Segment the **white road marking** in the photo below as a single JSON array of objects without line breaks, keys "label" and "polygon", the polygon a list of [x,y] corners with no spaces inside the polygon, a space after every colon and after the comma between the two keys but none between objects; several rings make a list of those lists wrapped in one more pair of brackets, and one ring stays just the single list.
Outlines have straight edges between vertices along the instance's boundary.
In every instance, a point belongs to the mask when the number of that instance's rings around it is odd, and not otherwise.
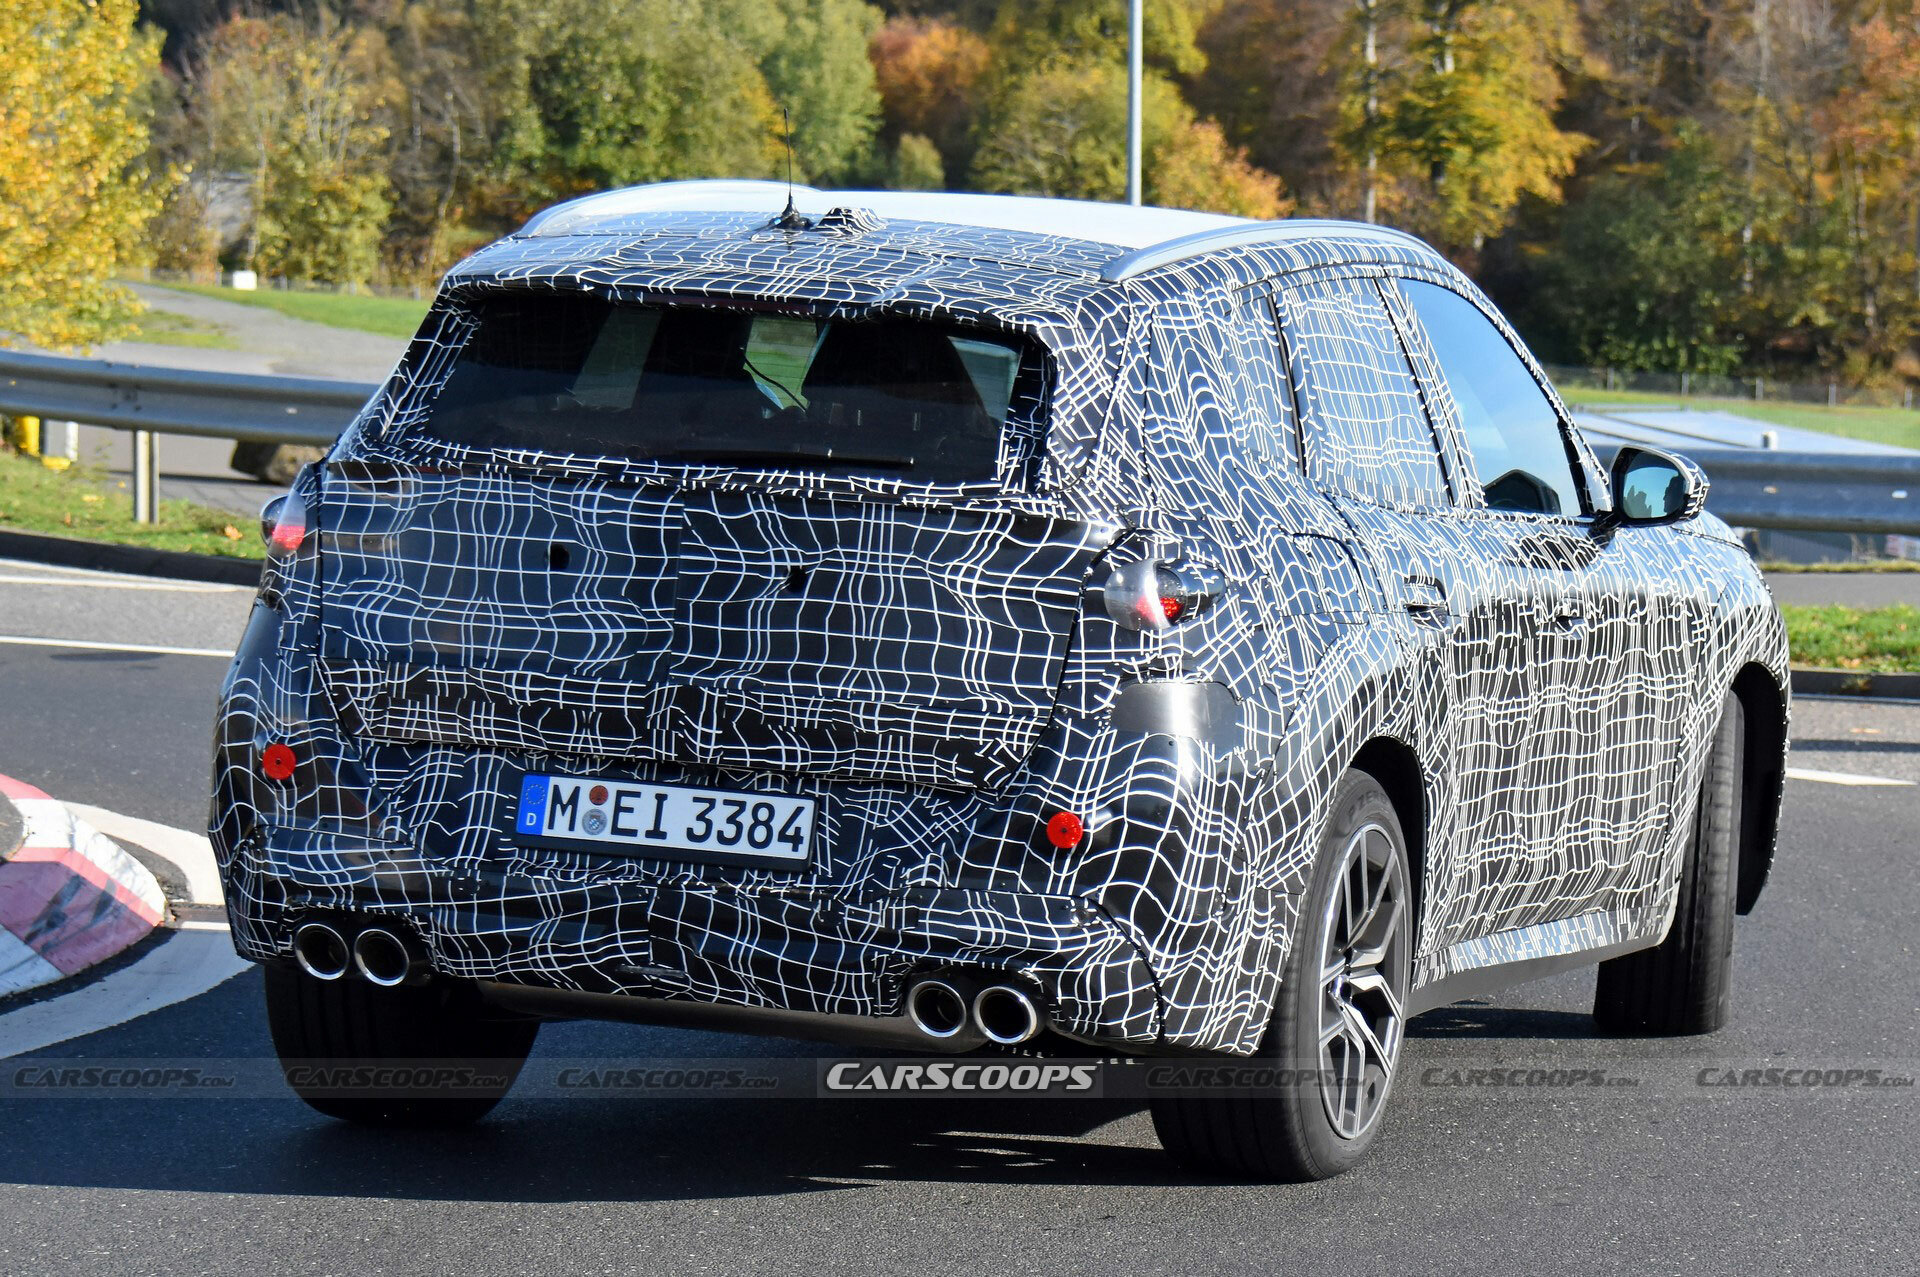
[{"label": "white road marking", "polygon": [[[130,965],[64,994],[0,1016],[0,1057],[22,1054],[110,1028],[148,1013],[199,996],[254,965],[235,954],[228,926],[223,920],[184,920],[161,944]],[[69,803],[72,816],[111,837],[123,837],[172,862],[186,880],[195,905],[218,906],[223,898],[210,845],[204,835],[94,807]]]},{"label": "white road marking", "polygon": [[77,587],[201,593],[225,593],[239,591],[247,587],[189,582],[128,580],[116,578],[96,579],[0,575],[0,584]]},{"label": "white road marking", "polygon": [[0,644],[27,646],[36,646],[163,655],[201,656],[231,659],[234,654],[233,649],[213,649],[134,644],[126,644],[84,640],[0,635]]},{"label": "white road marking", "polygon": [[0,1015],[0,1057],[19,1055],[117,1026],[148,1013],[199,996],[254,965],[237,956],[227,933],[197,929],[177,931],[134,963],[71,992]]},{"label": "white road marking", "polygon": [[1915,782],[1911,781],[1811,769],[1788,767],[1785,773],[1788,778],[1847,786],[1866,787],[1870,786],[1901,787],[1912,786]]},{"label": "white road marking", "polygon": [[167,859],[180,870],[187,883],[192,904],[220,906],[223,899],[216,861],[209,841],[204,835],[82,804],[68,803],[67,808],[92,827],[110,838],[133,843]]}]

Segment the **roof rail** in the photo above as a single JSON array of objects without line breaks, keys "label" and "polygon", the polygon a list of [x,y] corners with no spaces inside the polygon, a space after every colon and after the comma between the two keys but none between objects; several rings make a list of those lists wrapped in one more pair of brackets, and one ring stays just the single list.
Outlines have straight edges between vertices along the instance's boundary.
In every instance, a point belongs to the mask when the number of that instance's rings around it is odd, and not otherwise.
[{"label": "roof rail", "polygon": [[1325,219],[1302,219],[1266,222],[1204,230],[1131,251],[1111,259],[1102,269],[1102,279],[1117,283],[1151,270],[1227,248],[1331,236],[1387,241],[1435,253],[1431,246],[1409,233],[1378,225]]},{"label": "roof rail", "polygon": [[745,179],[671,181],[634,186],[584,195],[535,213],[516,234],[520,236],[562,234],[591,219],[629,214],[664,211],[760,211],[763,207],[770,218],[779,213],[789,193],[804,197],[824,194],[813,188],[772,181]]}]

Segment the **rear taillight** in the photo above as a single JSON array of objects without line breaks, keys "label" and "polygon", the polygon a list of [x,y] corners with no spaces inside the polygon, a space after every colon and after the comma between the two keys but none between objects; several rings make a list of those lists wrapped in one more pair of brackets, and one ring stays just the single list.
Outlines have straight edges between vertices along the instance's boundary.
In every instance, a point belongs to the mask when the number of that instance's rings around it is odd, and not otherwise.
[{"label": "rear taillight", "polygon": [[1106,610],[1115,623],[1137,631],[1164,629],[1201,613],[1224,592],[1225,580],[1218,570],[1189,564],[1142,561],[1119,567],[1108,580],[1103,591]]},{"label": "rear taillight", "polygon": [[268,502],[261,510],[261,534],[271,557],[280,558],[290,556],[299,550],[307,534],[306,509],[297,494],[289,492]]}]

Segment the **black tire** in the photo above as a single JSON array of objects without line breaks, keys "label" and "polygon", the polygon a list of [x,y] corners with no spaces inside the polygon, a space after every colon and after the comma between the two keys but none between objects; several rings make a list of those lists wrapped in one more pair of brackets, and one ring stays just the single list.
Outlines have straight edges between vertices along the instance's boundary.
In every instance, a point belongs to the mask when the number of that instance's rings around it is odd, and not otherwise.
[{"label": "black tire", "polygon": [[[272,964],[264,968],[269,1029],[290,1087],[312,1108],[331,1117],[364,1124],[395,1126],[459,1126],[480,1119],[506,1095],[533,1045],[539,1022],[489,1009],[470,988],[441,982],[415,987],[382,988],[351,977],[329,982],[317,980],[292,967]],[[381,1088],[376,1095],[351,1095],[358,1071],[399,1064],[394,1077],[373,1079]]]},{"label": "black tire", "polygon": [[[1242,1092],[1227,1096],[1161,1096],[1149,1101],[1155,1128],[1164,1149],[1182,1166],[1201,1173],[1262,1181],[1304,1182],[1328,1178],[1351,1168],[1365,1157],[1382,1125],[1377,1108],[1363,1132],[1348,1137],[1335,1128],[1321,1090],[1325,1076],[1262,1094]],[[1255,1061],[1296,1073],[1321,1069],[1317,1028],[1325,996],[1318,970],[1329,906],[1341,884],[1340,861],[1349,843],[1362,831],[1376,825],[1385,831],[1404,909],[1398,941],[1387,964],[1397,985],[1402,1026],[1413,939],[1413,901],[1404,834],[1392,804],[1379,782],[1364,772],[1350,771],[1338,783],[1295,938],[1289,954],[1274,1015]],[[1378,1090],[1378,1105],[1384,1108],[1392,1074]],[[1397,1064],[1400,1037],[1394,1036],[1390,1052]]]},{"label": "black tire", "polygon": [[1677,904],[1669,933],[1659,945],[1601,963],[1593,1008],[1596,1021],[1605,1032],[1623,1036],[1678,1036],[1710,1033],[1724,1026],[1730,1018],[1732,953],[1745,748],[1744,711],[1737,695],[1727,694],[1704,772],[1692,837],[1684,851]]}]

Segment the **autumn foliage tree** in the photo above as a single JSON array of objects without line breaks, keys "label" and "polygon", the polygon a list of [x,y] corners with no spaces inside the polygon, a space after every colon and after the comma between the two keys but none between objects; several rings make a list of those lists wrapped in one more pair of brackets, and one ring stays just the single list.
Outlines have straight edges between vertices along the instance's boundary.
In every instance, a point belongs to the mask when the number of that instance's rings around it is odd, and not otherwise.
[{"label": "autumn foliage tree", "polygon": [[56,348],[82,347],[119,336],[138,307],[130,292],[111,283],[116,270],[139,254],[143,231],[161,204],[160,184],[144,168],[148,129],[143,91],[159,60],[159,37],[136,30],[136,0],[36,0],[32,3],[0,5],[0,324],[0,343],[21,341]]}]

